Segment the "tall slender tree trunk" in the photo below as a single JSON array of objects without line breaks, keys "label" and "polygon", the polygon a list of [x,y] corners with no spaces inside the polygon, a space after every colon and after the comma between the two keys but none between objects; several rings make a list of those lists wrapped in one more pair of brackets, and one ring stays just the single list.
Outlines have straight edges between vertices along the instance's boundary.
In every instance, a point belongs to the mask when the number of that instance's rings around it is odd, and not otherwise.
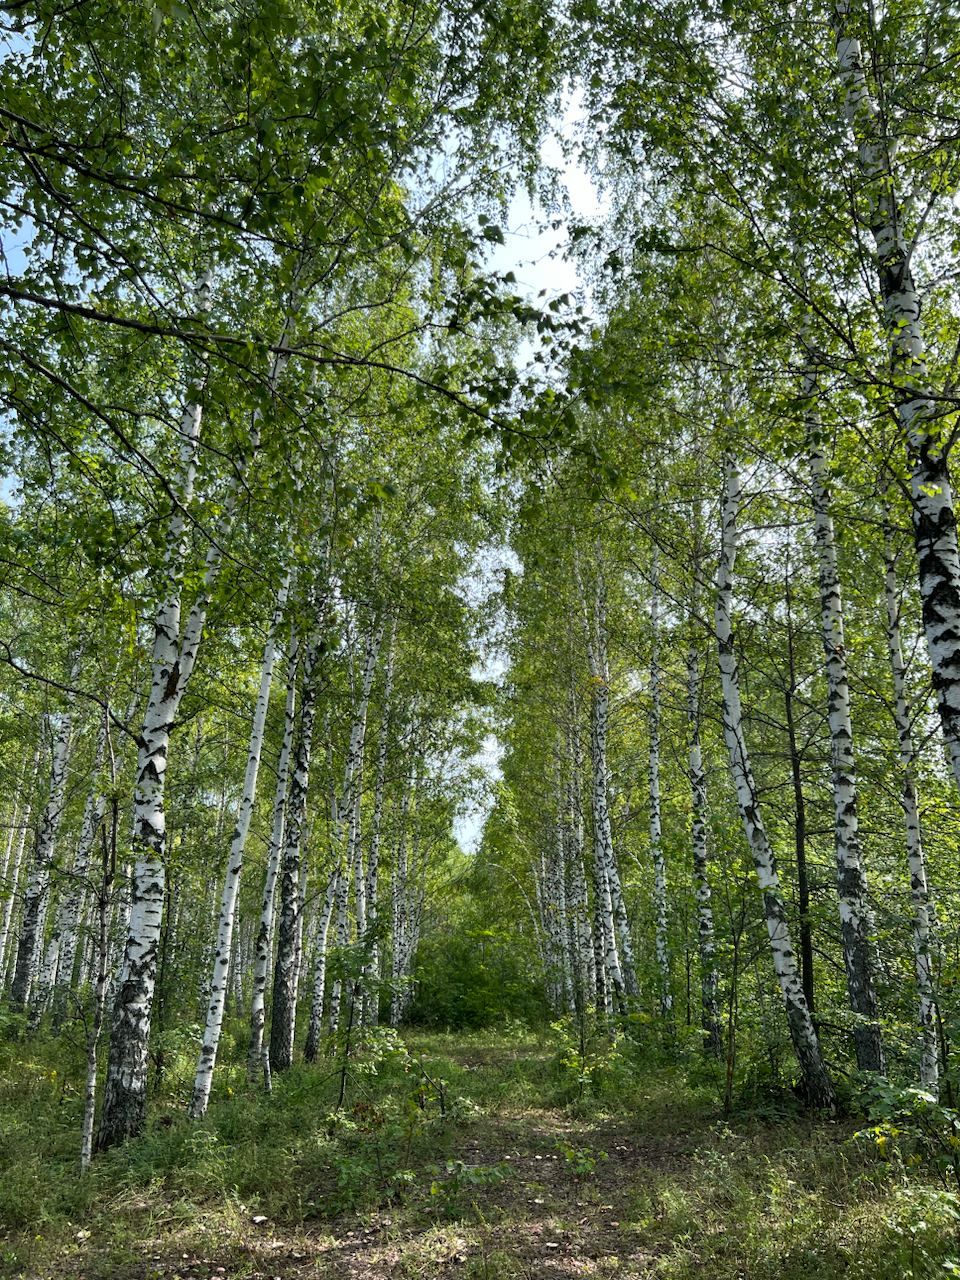
[{"label": "tall slender tree trunk", "polygon": [[[343,833],[341,820],[338,816],[335,823],[336,848],[339,856],[339,874],[337,880],[334,909],[335,927],[334,942],[339,954],[348,941],[348,921],[350,866],[342,847]],[[332,986],[329,1007],[329,1028],[331,1035],[336,1035],[339,1029],[343,986],[342,979],[337,975]]]},{"label": "tall slender tree trunk", "polygon": [[340,873],[339,867],[335,867],[329,876],[323,905],[318,915],[315,939],[313,987],[309,1025],[305,1049],[305,1061],[315,1062],[319,1048],[326,981],[328,937]]},{"label": "tall slender tree trunk", "polygon": [[77,944],[88,887],[89,866],[106,805],[99,775],[106,743],[106,722],[99,729],[94,757],[90,789],[87,796],[78,840],[67,888],[62,893],[48,949],[45,979],[35,1001],[34,1018],[40,1018],[52,989],[54,1026],[59,1027],[65,1013],[72,986]]},{"label": "tall slender tree trunk", "polygon": [[670,961],[668,945],[668,910],[666,868],[662,843],[660,763],[662,707],[662,673],[660,663],[660,627],[659,623],[660,595],[659,556],[655,549],[654,554],[651,587],[651,629],[649,739],[649,823],[650,845],[654,876],[655,952],[660,981],[659,1003],[661,1016],[669,1026],[673,1020],[673,1001],[670,977]]},{"label": "tall slender tree trunk", "polygon": [[866,207],[864,219],[874,242],[880,291],[883,300],[891,373],[895,386],[894,405],[906,442],[910,468],[913,524],[925,634],[941,722],[955,780],[960,786],[960,556],[954,499],[941,431],[937,429],[938,407],[929,394],[927,360],[921,320],[922,300],[912,270],[913,244],[907,241],[895,173],[896,141],[888,135],[885,118],[871,90],[860,42],[852,23],[853,13],[860,8],[867,17],[868,7],[855,0],[834,0],[832,11],[835,49],[844,95],[844,112],[855,142],[857,164],[864,182],[859,197]]},{"label": "tall slender tree trunk", "polygon": [[815,1009],[815,979],[811,904],[807,858],[807,835],[806,802],[803,785],[802,758],[797,736],[795,710],[798,677],[796,663],[789,569],[783,586],[786,611],[788,680],[784,690],[786,723],[794,806],[794,839],[799,915],[798,930],[800,945],[800,962],[804,995],[812,1016]]},{"label": "tall slender tree trunk", "polygon": [[418,857],[419,838],[415,823],[411,835],[409,865],[406,879],[407,887],[406,900],[403,908],[404,924],[402,947],[399,960],[399,970],[401,981],[398,987],[397,1025],[406,1018],[414,996],[412,977],[416,953],[419,943],[426,884],[427,851],[425,846],[422,856]]},{"label": "tall slender tree trunk", "polygon": [[716,965],[715,935],[708,864],[707,823],[707,786],[700,735],[701,714],[699,656],[695,645],[690,645],[687,656],[687,699],[689,726],[689,778],[691,790],[692,814],[691,836],[694,890],[697,910],[701,992],[701,1025],[704,1035],[704,1050],[717,1058],[722,1057],[722,1040],[718,999],[719,976]]},{"label": "tall slender tree trunk", "polygon": [[740,488],[739,475],[731,458],[725,462],[725,484],[721,548],[715,609],[715,620],[723,699],[723,728],[738,805],[763,898],[764,913],[775,969],[785,1006],[788,1025],[801,1076],[803,1090],[807,1104],[833,1112],[836,1104],[833,1086],[823,1062],[819,1042],[803,992],[783,901],[774,856],[762,821],[756,784],[745,737],[732,619],[734,570],[737,548],[737,524]]},{"label": "tall slender tree trunk", "polygon": [[557,817],[555,847],[555,864],[557,936],[557,944],[562,1002],[562,1008],[569,1013],[575,1011],[575,998],[573,972],[573,956],[570,944],[568,891],[567,886],[567,844],[564,821],[564,790],[558,770],[557,785]]},{"label": "tall slender tree trunk", "polygon": [[[361,786],[367,718],[374,677],[384,634],[384,621],[381,616],[371,620],[364,641],[364,658],[358,698],[352,722],[344,775],[343,800],[338,812],[340,820],[347,813],[347,836],[344,857],[345,872],[340,882],[336,908],[336,942],[338,947],[344,946],[348,940],[347,919],[349,884],[352,875],[358,936],[362,940],[366,935],[366,882],[360,833]],[[338,975],[333,986],[330,1009],[330,1027],[332,1035],[338,1032],[343,982]],[[334,835],[339,848],[343,838],[338,829]]]},{"label": "tall slender tree trunk", "polygon": [[367,926],[370,937],[370,954],[364,971],[362,1020],[364,1025],[376,1025],[379,1017],[379,991],[373,988],[379,976],[380,952],[378,933],[379,901],[379,880],[381,837],[391,722],[397,623],[394,617],[390,630],[386,660],[380,731],[375,769],[374,790],[370,829],[370,841],[366,878]]},{"label": "tall slender tree trunk", "polygon": [[24,763],[19,780],[15,788],[15,796],[7,829],[7,837],[0,874],[0,888],[6,884],[11,867],[13,852],[19,827],[19,820],[21,805],[21,795],[23,794],[26,775],[26,763]]},{"label": "tall slender tree trunk", "polygon": [[[72,731],[72,708],[61,715],[53,739],[50,779],[47,803],[37,832],[33,862],[27,884],[10,996],[11,1008],[22,1011],[27,1007],[31,992],[38,978],[45,925],[50,895],[52,866],[65,802],[67,773]],[[78,668],[75,664],[71,677],[71,684],[75,682]]]},{"label": "tall slender tree trunk", "polygon": [[885,1068],[871,960],[866,880],[859,835],[858,792],[844,632],[843,609],[834,527],[830,510],[825,458],[819,443],[820,424],[815,405],[818,388],[815,370],[809,367],[804,376],[803,393],[807,406],[807,439],[819,580],[822,636],[828,691],[828,717],[830,732],[835,846],[842,943],[850,1008],[857,1018],[853,1034],[858,1068],[882,1074]]},{"label": "tall slender tree trunk", "polygon": [[320,635],[315,633],[305,645],[299,731],[291,772],[286,814],[284,843],[280,874],[280,903],[277,933],[277,951],[274,974],[269,1060],[271,1069],[281,1071],[292,1067],[296,1022],[301,920],[301,863],[318,686]]},{"label": "tall slender tree trunk", "polygon": [[389,1022],[392,1027],[397,1027],[401,1020],[403,1003],[401,987],[404,979],[403,961],[409,924],[407,917],[407,874],[408,868],[407,851],[408,825],[413,779],[412,775],[405,783],[401,804],[400,827],[391,885],[391,944],[391,993]]},{"label": "tall slender tree trunk", "polygon": [[600,904],[599,913],[603,923],[605,984],[614,1001],[622,1005],[625,997],[639,995],[632,941],[614,850],[609,805],[609,776],[607,758],[607,740],[609,716],[609,670],[606,647],[606,609],[603,579],[598,565],[596,587],[591,618],[585,591],[578,571],[577,575],[587,643],[588,664],[591,678],[591,749],[595,882]]},{"label": "tall slender tree trunk", "polygon": [[[183,581],[189,547],[187,518],[195,487],[201,418],[199,386],[190,388],[180,427],[180,476],[175,504],[167,525],[164,572],[165,592],[154,622],[150,691],[140,736],[134,794],[133,871],[130,923],[114,1007],[103,1105],[97,1145],[102,1150],[140,1132],[145,1122],[148,1047],[164,906],[166,837],[165,784],[172,727],[196,663],[208,611],[247,472],[260,447],[261,415],[258,408],[251,416],[249,443],[235,459],[222,511],[205,556],[201,587],[181,628]],[[270,384],[273,389],[286,362],[285,347],[292,317],[287,317],[270,374]],[[209,276],[201,291],[203,307],[209,307]]]},{"label": "tall slender tree trunk", "polygon": [[567,732],[567,768],[568,772],[566,794],[568,831],[567,850],[570,879],[570,917],[575,959],[574,978],[577,1009],[581,1013],[596,997],[595,949],[591,923],[591,912],[584,865],[584,826],[581,789],[582,781],[582,758],[578,729],[575,718],[576,706],[571,688],[570,721]]},{"label": "tall slender tree trunk", "polygon": [[259,689],[254,709],[242,795],[235,825],[221,897],[210,992],[202,1043],[196,1069],[190,1113],[193,1118],[202,1117],[208,1105],[226,1001],[235,927],[236,908],[245,849],[254,805],[276,653],[276,639],[291,582],[291,574],[287,571],[282,584],[263,653]]},{"label": "tall slender tree trunk", "polygon": [[114,795],[111,804],[110,839],[109,843],[105,824],[99,824],[102,853],[100,883],[96,891],[96,929],[93,946],[95,976],[94,981],[93,1004],[86,1040],[86,1063],[83,1116],[81,1130],[80,1169],[85,1173],[92,1160],[98,1071],[98,1048],[102,1030],[108,990],[110,945],[109,940],[110,906],[111,891],[116,869],[118,814],[118,803]]},{"label": "tall slender tree trunk", "polygon": [[923,1086],[936,1095],[939,1089],[939,1062],[936,1026],[936,1010],[932,963],[934,948],[934,921],[928,886],[916,783],[916,757],[906,685],[906,668],[903,656],[900,629],[900,607],[896,576],[896,557],[888,524],[885,529],[885,594],[887,642],[894,690],[894,719],[898,737],[901,771],[901,806],[903,810],[913,918],[913,938],[914,962],[919,1002],[918,1023],[921,1035],[920,1079]]},{"label": "tall slender tree trunk", "polygon": [[[134,800],[133,854],[136,859],[131,883],[130,914],[114,1007],[104,1099],[97,1148],[106,1148],[142,1131],[145,1119],[148,1048],[165,888],[166,817],[163,803],[171,728],[195,660],[207,608],[202,592],[188,621],[188,635],[181,636],[182,580],[189,548],[187,511],[194,494],[202,412],[199,385],[190,387],[180,424],[180,472],[175,501],[165,532],[164,594],[154,620],[150,689],[138,746]],[[207,566],[211,589],[219,560],[211,545]],[[201,284],[201,309],[209,310],[209,275]]]},{"label": "tall slender tree trunk", "polygon": [[18,812],[19,829],[15,832],[14,853],[8,861],[7,882],[8,889],[0,922],[0,991],[5,986],[9,956],[8,946],[14,912],[19,896],[19,887],[32,809],[30,798],[41,755],[41,746],[38,742],[29,772],[30,784],[23,789],[27,798]]},{"label": "tall slender tree trunk", "polygon": [[270,838],[259,921],[254,946],[251,1007],[251,1036],[248,1057],[248,1074],[252,1080],[262,1065],[265,1021],[265,998],[273,941],[276,890],[281,856],[284,845],[285,816],[291,751],[296,727],[296,699],[300,646],[295,630],[291,628],[291,638],[287,663],[284,729],[277,767]]},{"label": "tall slender tree trunk", "polygon": [[[13,900],[18,890],[21,857],[24,843],[22,835],[26,828],[22,820],[29,812],[29,804],[24,801],[32,789],[39,755],[39,748],[28,774],[28,760],[24,759],[14,793],[14,801],[11,809],[6,843],[0,875],[0,890],[4,895],[4,907]],[[0,925],[0,989],[2,989],[5,966],[5,951],[9,926],[8,922],[6,926]]]}]

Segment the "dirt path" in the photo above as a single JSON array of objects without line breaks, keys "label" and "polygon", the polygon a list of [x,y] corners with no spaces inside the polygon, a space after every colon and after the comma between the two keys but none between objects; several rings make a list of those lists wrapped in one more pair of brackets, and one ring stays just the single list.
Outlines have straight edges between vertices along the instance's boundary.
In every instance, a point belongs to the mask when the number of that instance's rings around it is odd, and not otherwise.
[{"label": "dirt path", "polygon": [[[210,1242],[210,1248],[176,1256],[156,1254],[147,1267],[126,1272],[127,1280],[205,1280],[209,1277],[248,1277],[252,1280],[300,1280],[324,1276],[332,1280],[468,1280],[517,1280],[542,1276],[616,1276],[621,1280],[650,1275],[658,1252],[645,1244],[634,1223],[639,1193],[653,1170],[658,1178],[682,1175],[696,1149],[689,1136],[642,1133],[635,1119],[573,1119],[563,1110],[511,1105],[508,1095],[496,1110],[458,1135],[437,1179],[438,1191],[423,1202],[350,1215],[293,1233],[264,1220]],[[522,1046],[513,1050],[472,1048],[450,1054],[462,1068],[487,1078],[509,1078],[540,1065],[544,1053]]]},{"label": "dirt path", "polygon": [[[816,1124],[799,1116],[748,1114],[726,1124],[716,1111],[716,1091],[693,1089],[669,1066],[628,1077],[628,1090],[570,1104],[556,1071],[555,1052],[532,1043],[469,1042],[461,1047],[442,1037],[418,1037],[412,1047],[433,1078],[448,1077],[445,1119],[432,1118],[413,1144],[397,1146],[397,1106],[409,1107],[418,1126],[417,1069],[365,1090],[359,1077],[337,1122],[347,1123],[347,1139],[330,1144],[329,1103],[305,1074],[265,1131],[292,1144],[285,1168],[299,1183],[292,1201],[285,1182],[275,1219],[254,1206],[271,1203],[270,1165],[253,1152],[244,1163],[249,1205],[225,1188],[204,1193],[188,1165],[169,1165],[162,1180],[134,1184],[119,1206],[124,1222],[115,1230],[110,1199],[100,1204],[99,1233],[79,1226],[72,1244],[43,1251],[56,1265],[9,1273],[35,1280],[449,1280],[535,1280],[539,1277],[608,1277],[612,1280],[870,1280],[902,1275],[883,1240],[905,1237],[873,1163],[850,1148],[852,1125]],[[250,1131],[235,1127],[222,1133],[236,1169]],[[381,1131],[371,1119],[388,1099],[395,1119]],[[215,1130],[184,1131],[217,1143]],[[336,1204],[362,1206],[337,1213]],[[302,1202],[302,1227],[294,1206]]]}]

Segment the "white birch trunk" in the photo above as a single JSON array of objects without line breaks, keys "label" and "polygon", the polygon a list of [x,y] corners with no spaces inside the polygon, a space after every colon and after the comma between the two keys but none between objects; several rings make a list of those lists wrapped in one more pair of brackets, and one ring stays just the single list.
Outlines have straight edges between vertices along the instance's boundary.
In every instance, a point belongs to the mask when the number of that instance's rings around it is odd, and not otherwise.
[{"label": "white birch trunk", "polygon": [[[344,773],[343,799],[338,811],[338,823],[334,835],[338,848],[343,840],[339,828],[344,812],[348,815],[347,839],[344,854],[344,872],[339,885],[336,907],[336,946],[344,947],[348,940],[348,898],[351,875],[353,882],[357,931],[361,940],[366,934],[366,884],[360,833],[361,780],[367,718],[374,677],[384,632],[383,618],[372,621],[365,637],[363,666],[358,701],[352,722]],[[343,983],[339,975],[334,982],[330,1005],[330,1030],[335,1036],[339,1027]]]},{"label": "white birch trunk", "polygon": [[866,877],[862,861],[858,815],[858,792],[844,633],[842,593],[839,578],[833,520],[830,511],[828,485],[824,455],[818,441],[820,425],[814,402],[818,391],[815,371],[809,367],[804,375],[803,394],[808,407],[807,429],[811,488],[819,578],[822,635],[828,691],[828,719],[830,732],[836,866],[843,952],[849,1002],[857,1020],[853,1031],[858,1068],[883,1074],[884,1062],[870,952],[869,921]]},{"label": "white birch trunk", "polygon": [[305,646],[299,733],[293,758],[285,822],[284,848],[280,868],[280,906],[277,932],[278,942],[274,973],[269,1062],[271,1070],[285,1070],[292,1066],[295,1034],[300,951],[302,850],[312,750],[318,679],[320,634],[316,633],[310,638]]},{"label": "white birch trunk", "polygon": [[6,885],[9,872],[10,872],[14,846],[19,828],[20,798],[23,792],[26,772],[25,765],[16,788],[14,801],[10,815],[7,838],[0,875],[0,885]]},{"label": "white birch trunk", "polygon": [[111,857],[104,837],[103,842],[102,876],[97,898],[96,922],[97,926],[93,946],[95,972],[93,1009],[86,1041],[86,1064],[80,1159],[81,1173],[88,1169],[92,1158],[98,1069],[98,1050],[107,998],[109,975],[109,952],[110,892],[113,876]]},{"label": "white birch trunk", "polygon": [[[395,953],[395,974],[394,997],[391,1003],[391,1025],[398,1026],[404,1021],[413,999],[413,988],[411,980],[415,955],[419,942],[426,877],[427,854],[418,860],[418,836],[415,825],[410,838],[409,858],[404,844],[403,849],[403,887],[400,914],[401,921],[400,944]],[[411,790],[416,793],[415,785]]]},{"label": "white birch trunk", "polygon": [[6,907],[10,906],[12,919],[12,907],[19,888],[20,862],[22,856],[21,819],[28,810],[22,810],[20,798],[23,793],[23,778],[21,778],[10,816],[10,822],[0,881],[0,886],[4,895],[3,910],[0,914],[0,990],[3,986],[5,967],[5,954],[9,923],[3,923],[7,914]]},{"label": "white birch trunk", "polygon": [[402,1013],[402,1001],[403,959],[406,949],[408,926],[406,915],[407,883],[407,830],[412,787],[412,778],[406,783],[401,804],[400,830],[391,884],[392,931],[391,944],[391,978],[390,1025],[395,1028],[400,1024]]},{"label": "white birch trunk", "polygon": [[[11,904],[11,919],[13,901],[18,890],[21,857],[24,841],[22,834],[25,830],[25,825],[21,826],[21,819],[28,820],[30,811],[29,803],[23,804],[23,798],[28,795],[27,780],[29,776],[29,786],[32,790],[39,756],[39,747],[28,773],[28,764],[25,758],[15,790],[15,796],[11,812],[7,838],[0,878],[0,889],[4,894],[4,910],[0,915],[6,916],[6,904]],[[0,923],[0,991],[3,987],[5,968],[5,955],[9,926],[8,920],[6,924]]]},{"label": "white birch trunk", "polygon": [[299,661],[299,644],[295,631],[291,631],[291,638],[287,663],[284,731],[278,759],[271,828],[259,922],[254,947],[251,1007],[251,1037],[248,1058],[248,1074],[252,1080],[262,1065],[265,1021],[265,997],[271,958],[274,927],[276,891],[281,855],[284,845],[285,810],[287,796],[290,759],[296,725],[296,698]]},{"label": "white birch trunk", "polygon": [[556,841],[555,851],[556,861],[554,872],[556,903],[557,945],[562,1003],[561,1007],[568,1012],[575,1011],[575,1001],[570,940],[566,866],[567,860],[566,842],[563,819],[562,787],[558,785]]},{"label": "white birch trunk", "polygon": [[363,985],[363,1025],[376,1026],[379,1018],[379,991],[371,987],[379,979],[379,942],[378,938],[380,850],[392,703],[397,622],[394,618],[390,631],[386,661],[380,732],[376,762],[366,886],[368,932],[371,936],[370,953],[365,969]]},{"label": "white birch trunk", "polygon": [[606,617],[602,576],[598,568],[592,621],[590,617],[585,591],[577,573],[586,635],[588,662],[591,679],[591,749],[595,891],[597,895],[604,943],[605,1003],[623,1004],[625,997],[638,995],[638,988],[632,942],[613,845],[609,805],[609,787],[607,757],[607,740],[609,709],[609,673],[606,650]]},{"label": "white birch trunk", "polygon": [[696,647],[691,644],[687,657],[687,685],[690,740],[689,747],[689,778],[691,790],[692,816],[691,840],[693,863],[693,882],[697,910],[701,992],[701,1024],[704,1035],[704,1050],[712,1056],[721,1057],[722,1047],[718,1002],[719,977],[716,965],[715,936],[708,865],[707,822],[707,788],[700,735],[700,686],[699,659]]},{"label": "white birch trunk", "polygon": [[660,601],[659,558],[655,549],[652,572],[649,740],[649,829],[654,878],[655,951],[660,980],[660,1014],[669,1025],[673,1018],[673,1002],[670,977],[670,961],[668,945],[668,909],[666,869],[662,843],[660,768],[660,749],[662,710],[662,674],[660,664],[660,638],[659,615]]},{"label": "white birch trunk", "polygon": [[603,982],[602,959],[598,969],[598,951],[603,951],[600,939],[594,933],[584,865],[584,819],[582,795],[583,759],[574,682],[571,678],[568,701],[568,718],[567,751],[569,770],[568,794],[569,812],[569,852],[571,868],[571,881],[575,903],[575,918],[579,956],[579,1005],[582,1010],[598,1000],[598,982]]},{"label": "white birch trunk", "polygon": [[36,774],[41,756],[41,749],[38,743],[29,773],[31,784],[24,790],[28,798],[19,813],[19,829],[16,834],[14,847],[15,851],[9,864],[8,877],[8,892],[4,904],[0,929],[0,991],[5,987],[10,952],[8,948],[14,911],[19,897],[19,887],[32,809],[29,797],[32,791],[32,781]]},{"label": "white birch trunk", "polygon": [[756,785],[745,738],[732,617],[740,485],[738,473],[732,459],[726,459],[722,537],[715,610],[715,621],[723,699],[723,728],[730,761],[730,769],[748,845],[751,849],[758,881],[763,897],[764,913],[775,969],[785,1006],[789,1030],[801,1074],[803,1091],[808,1105],[834,1111],[835,1093],[822,1058],[819,1043],[805,998],[791,939],[773,852],[762,821]]},{"label": "white birch trunk", "polygon": [[582,1011],[594,1000],[596,977],[594,967],[594,943],[592,935],[590,907],[583,861],[584,851],[583,824],[579,791],[579,781],[568,786],[568,803],[569,823],[567,845],[567,854],[570,879],[570,924],[574,958],[573,974],[577,1010]]},{"label": "white birch trunk", "polygon": [[[142,1131],[145,1119],[148,1048],[165,890],[164,856],[166,847],[165,782],[172,728],[197,659],[210,601],[222,565],[223,551],[234,522],[237,500],[250,464],[260,447],[260,411],[252,415],[248,448],[236,458],[222,512],[205,556],[201,587],[181,631],[183,576],[188,550],[186,514],[194,492],[201,418],[198,388],[191,388],[181,424],[181,475],[176,504],[168,523],[165,556],[165,596],[155,617],[150,690],[140,738],[136,774],[133,846],[136,859],[133,872],[130,923],[113,1015],[103,1108],[97,1144],[102,1150]],[[286,360],[282,352],[275,357],[270,379],[273,387]],[[285,346],[289,320],[285,324],[280,346]]]},{"label": "white birch trunk", "polygon": [[[148,1045],[165,888],[164,860],[166,841],[164,787],[171,728],[196,656],[205,610],[203,606],[187,637],[181,637],[182,579],[188,552],[187,509],[194,495],[201,419],[198,385],[189,391],[180,423],[180,472],[175,504],[168,520],[165,543],[163,598],[155,616],[151,660],[150,690],[139,741],[134,795],[133,868],[130,898],[130,914],[114,1006],[103,1108],[97,1146],[102,1150],[140,1132],[145,1120]],[[209,310],[209,275],[200,286],[200,307]]]},{"label": "white birch trunk", "polygon": [[[64,806],[72,727],[72,709],[62,713],[54,736],[48,798],[37,833],[33,862],[27,882],[18,945],[10,994],[10,1004],[13,1009],[21,1011],[26,1009],[38,977],[51,884],[51,873]],[[74,666],[70,682],[75,683],[78,668]]]},{"label": "white birch trunk", "polygon": [[[106,803],[99,776],[106,744],[106,722],[99,729],[94,758],[90,791],[87,797],[67,893],[62,893],[50,945],[53,952],[48,963],[48,981],[54,992],[54,1025],[58,1026],[64,1016],[72,985],[77,943],[87,894],[90,862],[100,825],[103,819]],[[37,1003],[36,1016],[42,1013],[50,988],[40,994]]]},{"label": "white birch trunk", "polygon": [[935,1019],[936,1012],[932,963],[935,950],[932,913],[921,830],[916,778],[916,757],[906,685],[906,672],[900,633],[900,609],[896,578],[896,562],[889,530],[887,526],[885,552],[885,598],[887,625],[887,640],[894,692],[894,717],[898,738],[901,769],[901,806],[903,810],[913,918],[913,938],[914,962],[919,1003],[918,1022],[921,1035],[920,1081],[924,1088],[937,1095],[939,1090],[939,1060]]},{"label": "white birch trunk", "polygon": [[331,922],[340,874],[340,869],[336,866],[329,875],[323,905],[318,915],[315,940],[313,986],[308,1034],[305,1049],[305,1061],[315,1062],[319,1049],[325,993],[329,927]]},{"label": "white birch trunk", "polygon": [[[334,941],[338,954],[342,954],[342,950],[347,944],[349,936],[348,926],[349,889],[351,868],[348,859],[343,856],[339,866],[335,899],[335,930]],[[338,974],[332,986],[329,1008],[329,1030],[333,1037],[339,1032],[343,986],[342,980]]]},{"label": "white birch trunk", "polygon": [[925,634],[941,722],[955,779],[960,786],[960,554],[958,550],[955,509],[947,461],[936,423],[938,410],[927,389],[927,361],[921,321],[921,298],[912,270],[913,245],[906,241],[902,206],[893,169],[897,145],[886,133],[885,118],[871,92],[860,42],[851,26],[852,0],[835,0],[832,11],[836,55],[844,94],[844,112],[855,141],[857,162],[864,184],[859,197],[868,204],[864,218],[874,242],[879,283],[884,306],[892,377],[896,384],[895,407],[906,441],[911,474],[912,513]]},{"label": "white birch trunk", "polygon": [[209,1100],[226,1002],[235,925],[236,908],[245,849],[254,805],[276,653],[276,639],[292,577],[288,570],[282,584],[263,654],[260,680],[251,729],[242,795],[235,825],[221,897],[210,993],[201,1048],[196,1069],[190,1115],[197,1119],[205,1113]]}]

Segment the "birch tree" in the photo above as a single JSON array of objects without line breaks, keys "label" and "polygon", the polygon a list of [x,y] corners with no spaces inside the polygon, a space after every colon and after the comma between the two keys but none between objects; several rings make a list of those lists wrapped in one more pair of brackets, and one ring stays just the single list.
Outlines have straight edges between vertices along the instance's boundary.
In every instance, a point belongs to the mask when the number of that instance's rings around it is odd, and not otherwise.
[{"label": "birch tree", "polygon": [[884,1073],[884,1063],[870,953],[867,887],[859,839],[858,792],[844,630],[842,598],[833,521],[830,510],[825,459],[821,443],[821,425],[816,409],[817,379],[814,367],[805,373],[803,393],[808,403],[807,440],[819,577],[822,633],[828,689],[828,714],[830,726],[837,880],[845,967],[850,1005],[858,1019],[853,1031],[858,1064],[862,1070]]},{"label": "birch tree", "polygon": [[761,817],[758,795],[745,736],[733,626],[733,579],[737,548],[737,521],[740,499],[740,479],[732,457],[726,461],[721,548],[715,609],[715,621],[720,670],[723,689],[723,730],[730,761],[730,768],[745,833],[753,857],[775,969],[785,1007],[791,1037],[808,1103],[832,1111],[835,1107],[834,1089],[822,1058],[819,1042],[803,992],[773,854]]}]

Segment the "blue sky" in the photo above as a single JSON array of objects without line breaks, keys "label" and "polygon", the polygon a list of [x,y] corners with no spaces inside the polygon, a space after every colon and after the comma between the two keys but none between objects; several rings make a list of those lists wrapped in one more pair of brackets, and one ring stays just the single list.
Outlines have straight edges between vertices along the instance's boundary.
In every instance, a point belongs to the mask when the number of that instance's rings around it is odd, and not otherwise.
[{"label": "blue sky", "polygon": [[[548,226],[557,217],[533,206],[524,191],[513,199],[504,231],[504,242],[489,259],[489,267],[500,272],[514,271],[517,281],[515,288],[535,303],[542,289],[550,296],[584,291],[574,263],[564,258],[562,250],[566,239],[566,219],[557,231]],[[566,157],[557,138],[548,138],[541,151],[544,164],[561,172],[573,222],[591,222],[603,214],[603,202],[588,173],[573,159]],[[462,848],[471,853],[477,849],[490,802],[489,795],[484,802],[461,810],[455,822],[455,835]],[[507,547],[478,559],[474,590],[481,595],[490,589],[490,579],[513,554]],[[501,743],[490,733],[473,763],[479,764],[489,779],[496,780],[500,775]],[[476,670],[477,678],[498,679],[504,674],[503,656],[495,653],[486,657]],[[577,122],[577,105],[572,102],[559,126],[564,137],[572,138]],[[519,359],[530,359],[532,347],[521,347]]]}]

